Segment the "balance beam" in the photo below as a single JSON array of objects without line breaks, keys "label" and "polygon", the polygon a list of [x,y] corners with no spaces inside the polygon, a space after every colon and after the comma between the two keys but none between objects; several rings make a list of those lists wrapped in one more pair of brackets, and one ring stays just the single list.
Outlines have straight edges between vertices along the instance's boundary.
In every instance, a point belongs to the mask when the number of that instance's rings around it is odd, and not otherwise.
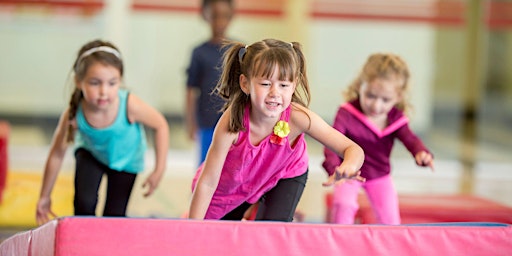
[{"label": "balance beam", "polygon": [[95,217],[64,217],[52,221],[35,229],[19,233],[5,240],[0,246],[1,255],[133,255],[243,255],[247,256],[274,255],[458,255],[509,255],[512,251],[512,226],[498,223],[466,223],[465,225],[439,224],[415,226],[353,225],[266,222],[202,221],[183,219],[117,218]]}]

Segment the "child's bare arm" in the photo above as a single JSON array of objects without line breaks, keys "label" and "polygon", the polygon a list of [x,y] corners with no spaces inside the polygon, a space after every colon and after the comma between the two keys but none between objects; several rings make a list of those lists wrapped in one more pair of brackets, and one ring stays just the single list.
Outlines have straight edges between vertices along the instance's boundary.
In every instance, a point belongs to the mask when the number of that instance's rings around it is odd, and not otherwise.
[{"label": "child's bare arm", "polygon": [[189,218],[196,219],[204,219],[205,215],[218,184],[226,157],[232,144],[235,142],[237,135],[228,131],[229,115],[230,117],[229,111],[226,111],[221,117],[215,129],[211,145],[206,157],[204,164],[203,169],[193,193],[189,213]]},{"label": "child's bare arm", "polygon": [[364,160],[364,152],[361,147],[344,135],[325,122],[322,118],[315,113],[303,107],[297,106],[298,111],[294,111],[292,116],[293,126],[297,125],[297,129],[302,129],[307,134],[327,147],[344,159],[340,166],[336,167],[336,173],[332,175],[327,183],[335,182],[341,179],[352,178],[360,180],[365,180],[359,176],[359,172]]}]

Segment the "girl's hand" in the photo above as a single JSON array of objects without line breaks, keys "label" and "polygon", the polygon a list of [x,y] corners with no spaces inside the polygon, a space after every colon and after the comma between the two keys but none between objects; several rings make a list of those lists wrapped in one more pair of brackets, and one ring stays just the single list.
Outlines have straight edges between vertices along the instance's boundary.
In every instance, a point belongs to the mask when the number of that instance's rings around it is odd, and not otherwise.
[{"label": "girl's hand", "polygon": [[346,166],[342,163],[341,165],[337,167],[334,173],[330,176],[326,182],[322,183],[323,186],[330,186],[336,184],[344,183],[347,180],[355,180],[363,182],[365,182],[366,179],[364,177],[360,176],[361,171],[359,170],[355,170],[354,168],[350,168]]},{"label": "girl's hand", "polygon": [[434,170],[434,163],[433,156],[429,153],[425,151],[419,151],[415,156],[415,160],[417,165],[422,166],[426,166],[430,167],[433,172]]},{"label": "girl's hand", "polygon": [[55,218],[59,217],[51,210],[51,199],[49,198],[40,198],[37,204],[36,215],[36,221],[38,225],[40,225],[44,224],[54,218]]},{"label": "girl's hand", "polygon": [[161,174],[159,174],[155,171],[151,173],[151,174],[145,181],[142,186],[143,188],[148,187],[148,190],[145,194],[144,192],[144,197],[147,197],[151,195],[157,187],[161,179]]}]

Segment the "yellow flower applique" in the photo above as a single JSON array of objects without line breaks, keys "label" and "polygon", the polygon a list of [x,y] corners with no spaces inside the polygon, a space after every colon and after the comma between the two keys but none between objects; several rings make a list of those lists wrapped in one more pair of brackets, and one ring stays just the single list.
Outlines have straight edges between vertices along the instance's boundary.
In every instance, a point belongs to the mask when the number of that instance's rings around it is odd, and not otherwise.
[{"label": "yellow flower applique", "polygon": [[275,126],[274,125],[273,133],[270,138],[271,143],[272,143],[280,145],[284,145],[285,143],[285,139],[288,135],[290,133],[290,129],[289,124],[285,121],[281,120],[277,122]]}]

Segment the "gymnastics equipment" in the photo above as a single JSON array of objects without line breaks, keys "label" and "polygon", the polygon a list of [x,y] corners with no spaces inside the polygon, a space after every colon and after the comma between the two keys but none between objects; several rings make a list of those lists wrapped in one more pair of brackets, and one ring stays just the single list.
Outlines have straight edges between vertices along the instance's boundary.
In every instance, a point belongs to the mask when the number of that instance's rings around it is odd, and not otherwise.
[{"label": "gymnastics equipment", "polygon": [[[427,195],[423,194],[407,195],[399,195],[399,207],[402,224],[432,223],[453,222],[492,222],[512,224],[512,208],[493,201],[476,196],[470,195]],[[378,223],[370,203],[365,194],[360,193],[358,197],[358,202],[360,207],[357,212],[355,218],[357,224],[374,224]],[[332,198],[332,193],[327,193],[325,196],[326,214],[325,221],[331,223]]]},{"label": "gymnastics equipment", "polygon": [[351,225],[242,221],[225,221],[177,219],[122,218],[93,217],[62,217],[32,230],[17,233],[0,244],[0,255],[40,255],[44,256],[87,255],[210,255],[243,255],[248,256],[275,255],[420,255],[509,255],[512,251],[512,226],[498,223],[450,223],[423,225]]}]

